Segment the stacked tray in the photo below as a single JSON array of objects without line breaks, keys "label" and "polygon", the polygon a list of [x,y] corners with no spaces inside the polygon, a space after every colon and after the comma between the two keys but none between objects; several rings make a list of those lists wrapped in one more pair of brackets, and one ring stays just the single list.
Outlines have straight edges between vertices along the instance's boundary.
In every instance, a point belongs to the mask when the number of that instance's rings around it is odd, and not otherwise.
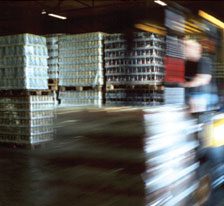
[{"label": "stacked tray", "polygon": [[[72,35],[65,35],[59,37],[59,85],[64,89],[59,91],[59,97],[61,105],[102,105],[102,87],[104,83],[103,69],[104,71],[103,60],[103,41],[105,34],[100,32],[94,32],[96,33],[91,33]],[[73,91],[67,91],[67,87],[73,87]]]},{"label": "stacked tray", "polygon": [[[134,38],[132,42],[131,48],[128,48],[128,43],[123,34],[114,34],[106,36],[105,45],[105,57],[106,79],[106,83],[108,86],[121,85],[158,85],[162,84],[164,76],[164,66],[165,44],[165,40],[162,36],[147,32],[140,32],[134,34]],[[139,95],[136,89],[133,91],[127,91],[126,97],[127,96],[126,100],[122,98],[124,91],[120,91],[117,89],[116,91],[112,91],[108,90],[106,96],[106,102],[109,104],[121,104],[128,105],[126,104],[139,105],[149,105],[157,103],[159,104],[162,102],[156,98],[149,101],[143,101],[146,97],[150,95],[149,92],[139,91]],[[117,92],[117,100],[112,98]],[[128,98],[129,94],[137,94],[134,96],[132,95]],[[155,88],[153,93],[157,93]],[[158,96],[160,93],[158,91]]]},{"label": "stacked tray", "polygon": [[46,45],[46,41],[45,37],[29,34],[22,34],[18,35],[5,36],[0,37],[0,89],[48,89],[47,81],[48,77],[47,70],[47,63],[48,53]]},{"label": "stacked tray", "polygon": [[0,99],[0,142],[3,143],[29,144],[32,144],[44,142],[52,140],[54,135],[53,126],[54,117],[53,106],[54,106],[53,97],[49,95],[45,95],[15,96],[10,96],[1,96]]},{"label": "stacked tray", "polygon": [[[68,35],[59,37],[59,64],[60,68],[59,77],[59,86],[82,86],[103,85],[103,38],[104,34],[100,32],[95,33],[91,33],[74,35]],[[69,72],[87,72],[84,74],[78,74],[78,76],[71,76]]]},{"label": "stacked tray", "polygon": [[58,79],[59,71],[59,44],[58,46],[59,38],[60,34],[53,34],[51,35],[46,35],[46,39],[48,51],[48,57],[49,55],[48,62],[48,73],[49,79]]}]

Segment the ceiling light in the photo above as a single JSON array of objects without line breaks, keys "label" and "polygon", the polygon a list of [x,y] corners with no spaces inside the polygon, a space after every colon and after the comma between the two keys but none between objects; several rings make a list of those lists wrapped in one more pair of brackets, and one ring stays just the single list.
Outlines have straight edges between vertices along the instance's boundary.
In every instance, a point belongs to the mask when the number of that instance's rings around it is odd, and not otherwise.
[{"label": "ceiling light", "polygon": [[45,10],[42,10],[41,14],[43,14],[43,15],[47,13]]},{"label": "ceiling light", "polygon": [[53,17],[58,18],[64,20],[65,20],[67,19],[68,18],[60,15],[52,14],[54,13],[50,13],[47,15]]},{"label": "ceiling light", "polygon": [[162,6],[166,6],[168,5],[164,2],[160,0],[154,0],[154,2]]}]

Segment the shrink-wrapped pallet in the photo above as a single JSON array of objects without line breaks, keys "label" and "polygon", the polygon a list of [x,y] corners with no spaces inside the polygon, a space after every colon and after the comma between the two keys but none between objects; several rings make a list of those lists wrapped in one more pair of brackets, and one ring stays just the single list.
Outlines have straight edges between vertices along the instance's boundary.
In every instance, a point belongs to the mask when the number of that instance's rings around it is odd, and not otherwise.
[{"label": "shrink-wrapped pallet", "polygon": [[47,81],[48,77],[47,70],[47,63],[48,53],[46,45],[46,41],[45,37],[43,37],[31,34],[22,34],[16,35],[4,36],[0,37],[0,89],[48,89]]}]

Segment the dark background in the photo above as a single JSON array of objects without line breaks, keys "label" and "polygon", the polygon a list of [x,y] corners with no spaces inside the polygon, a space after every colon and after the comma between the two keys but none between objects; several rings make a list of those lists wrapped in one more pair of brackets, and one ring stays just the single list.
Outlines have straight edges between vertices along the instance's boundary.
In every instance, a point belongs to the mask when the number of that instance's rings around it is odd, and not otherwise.
[{"label": "dark background", "polygon": [[[121,32],[126,29],[133,26],[134,23],[144,20],[149,20],[149,22],[155,23],[158,25],[163,25],[164,15],[164,7],[154,3],[154,0],[68,0],[49,0],[47,1],[0,1],[0,35],[24,33],[42,34],[59,33],[81,33],[99,31],[111,33],[116,32]],[[199,8],[218,18],[224,21],[224,1],[199,1],[201,0],[191,1],[188,0],[184,1],[176,0],[178,1],[164,1],[169,4],[175,2],[189,9],[193,15],[197,15]],[[47,14],[43,15],[41,13],[43,9],[48,13],[53,13],[65,16],[69,19],[66,20],[62,20],[50,17]]]}]

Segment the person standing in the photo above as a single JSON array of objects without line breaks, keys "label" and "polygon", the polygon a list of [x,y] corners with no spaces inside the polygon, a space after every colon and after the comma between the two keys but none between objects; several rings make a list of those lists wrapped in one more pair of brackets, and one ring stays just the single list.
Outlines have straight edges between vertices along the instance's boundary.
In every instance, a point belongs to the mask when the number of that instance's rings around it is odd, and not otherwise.
[{"label": "person standing", "polygon": [[200,43],[194,40],[187,39],[185,41],[184,52],[186,61],[185,66],[185,82],[181,84],[185,89],[185,94],[186,100],[190,108],[190,112],[193,113],[203,112],[207,111],[209,107],[213,104],[218,104],[218,99],[217,95],[213,95],[212,92],[215,86],[213,85],[212,76],[212,62],[210,58],[204,55],[203,56],[203,51],[202,47]]}]

